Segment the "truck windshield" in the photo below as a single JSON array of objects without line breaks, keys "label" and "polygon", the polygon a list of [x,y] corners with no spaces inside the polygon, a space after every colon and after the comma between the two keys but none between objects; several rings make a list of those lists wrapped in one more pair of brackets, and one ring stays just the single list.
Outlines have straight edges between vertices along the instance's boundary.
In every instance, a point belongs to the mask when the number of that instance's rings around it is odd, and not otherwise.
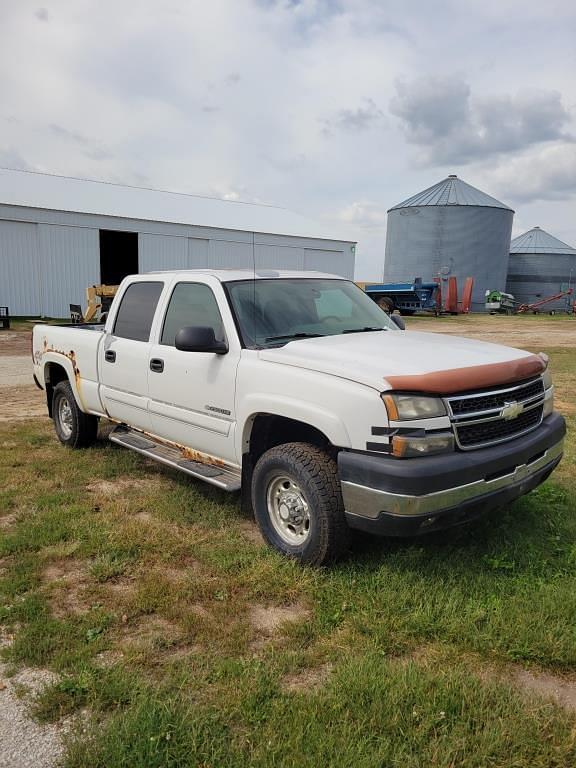
[{"label": "truck windshield", "polygon": [[277,279],[257,279],[253,281],[233,281],[225,284],[243,341],[245,346],[258,348],[285,344],[292,340],[351,333],[397,330],[396,326],[385,313],[355,284],[345,280],[305,278],[281,278]]}]

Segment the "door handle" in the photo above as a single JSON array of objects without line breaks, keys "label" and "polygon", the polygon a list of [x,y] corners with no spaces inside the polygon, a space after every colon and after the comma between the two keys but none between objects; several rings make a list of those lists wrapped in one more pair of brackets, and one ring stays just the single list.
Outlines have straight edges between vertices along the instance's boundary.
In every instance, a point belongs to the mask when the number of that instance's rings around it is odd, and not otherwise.
[{"label": "door handle", "polygon": [[162,359],[154,358],[150,360],[150,370],[154,372],[161,373],[164,369],[164,362]]},{"label": "door handle", "polygon": [[105,351],[105,360],[108,362],[114,363],[116,360],[116,352],[112,350],[109,350]]}]

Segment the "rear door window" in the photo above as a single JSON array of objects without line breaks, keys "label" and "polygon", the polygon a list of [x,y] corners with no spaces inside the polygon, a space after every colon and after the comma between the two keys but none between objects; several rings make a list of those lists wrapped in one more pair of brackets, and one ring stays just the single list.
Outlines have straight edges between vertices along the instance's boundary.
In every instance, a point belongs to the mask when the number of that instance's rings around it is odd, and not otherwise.
[{"label": "rear door window", "polygon": [[163,282],[135,282],[130,285],[123,295],[116,317],[113,332],[114,336],[139,341],[149,341],[152,323],[159,299],[164,286]]}]

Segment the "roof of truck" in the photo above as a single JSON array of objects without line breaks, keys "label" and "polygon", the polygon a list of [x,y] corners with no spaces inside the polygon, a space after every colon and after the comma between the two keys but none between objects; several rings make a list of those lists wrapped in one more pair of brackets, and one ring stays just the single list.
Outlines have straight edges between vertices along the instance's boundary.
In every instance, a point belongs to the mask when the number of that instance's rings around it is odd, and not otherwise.
[{"label": "roof of truck", "polygon": [[185,277],[201,276],[201,275],[214,277],[221,282],[242,281],[255,279],[264,279],[301,278],[308,279],[312,278],[321,279],[339,279],[343,280],[347,279],[338,275],[314,271],[303,271],[262,269],[255,272],[249,269],[192,269],[190,270],[175,270],[153,271],[144,274],[149,275],[173,275]]}]

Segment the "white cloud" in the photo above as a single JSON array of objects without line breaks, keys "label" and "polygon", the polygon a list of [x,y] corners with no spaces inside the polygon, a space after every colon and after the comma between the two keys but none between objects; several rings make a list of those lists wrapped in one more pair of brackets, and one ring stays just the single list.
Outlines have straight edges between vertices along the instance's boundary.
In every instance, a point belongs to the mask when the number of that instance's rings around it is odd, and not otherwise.
[{"label": "white cloud", "polygon": [[[30,0],[0,4],[0,161],[39,170],[280,204],[342,225],[351,237],[358,237],[359,278],[381,271],[386,209],[467,164],[464,176],[482,180],[486,193],[517,198],[538,211],[539,200],[572,195],[571,146],[559,137],[575,132],[567,107],[576,104],[576,82],[572,75],[574,5],[566,0],[552,0],[545,6],[510,0],[412,2],[401,9],[389,0],[184,0],[119,3],[115,0],[52,0],[46,10]],[[387,110],[399,78],[407,85],[395,108],[409,127],[408,134]],[[427,166],[413,164],[414,151],[425,154]],[[432,85],[413,87],[423,71]],[[535,89],[528,95],[523,90],[527,82]]]},{"label": "white cloud", "polygon": [[514,95],[493,95],[473,98],[470,85],[457,75],[441,77],[425,76],[409,81],[400,80],[397,85],[397,95],[391,102],[390,110],[400,118],[405,128],[407,140],[421,149],[420,159],[425,165],[438,165],[448,163],[467,163],[506,152],[522,150],[531,145],[560,139],[571,140],[564,127],[570,122],[570,115],[562,103],[561,94],[553,90],[523,90]]},{"label": "white cloud", "polygon": [[563,200],[576,197],[576,143],[556,143],[555,144],[534,149],[500,163],[496,168],[484,174],[486,182],[503,197],[519,204],[539,200]]},{"label": "white cloud", "polygon": [[342,221],[355,227],[370,229],[386,227],[386,209],[374,203],[366,201],[358,201],[352,203],[340,212],[339,217]]}]

